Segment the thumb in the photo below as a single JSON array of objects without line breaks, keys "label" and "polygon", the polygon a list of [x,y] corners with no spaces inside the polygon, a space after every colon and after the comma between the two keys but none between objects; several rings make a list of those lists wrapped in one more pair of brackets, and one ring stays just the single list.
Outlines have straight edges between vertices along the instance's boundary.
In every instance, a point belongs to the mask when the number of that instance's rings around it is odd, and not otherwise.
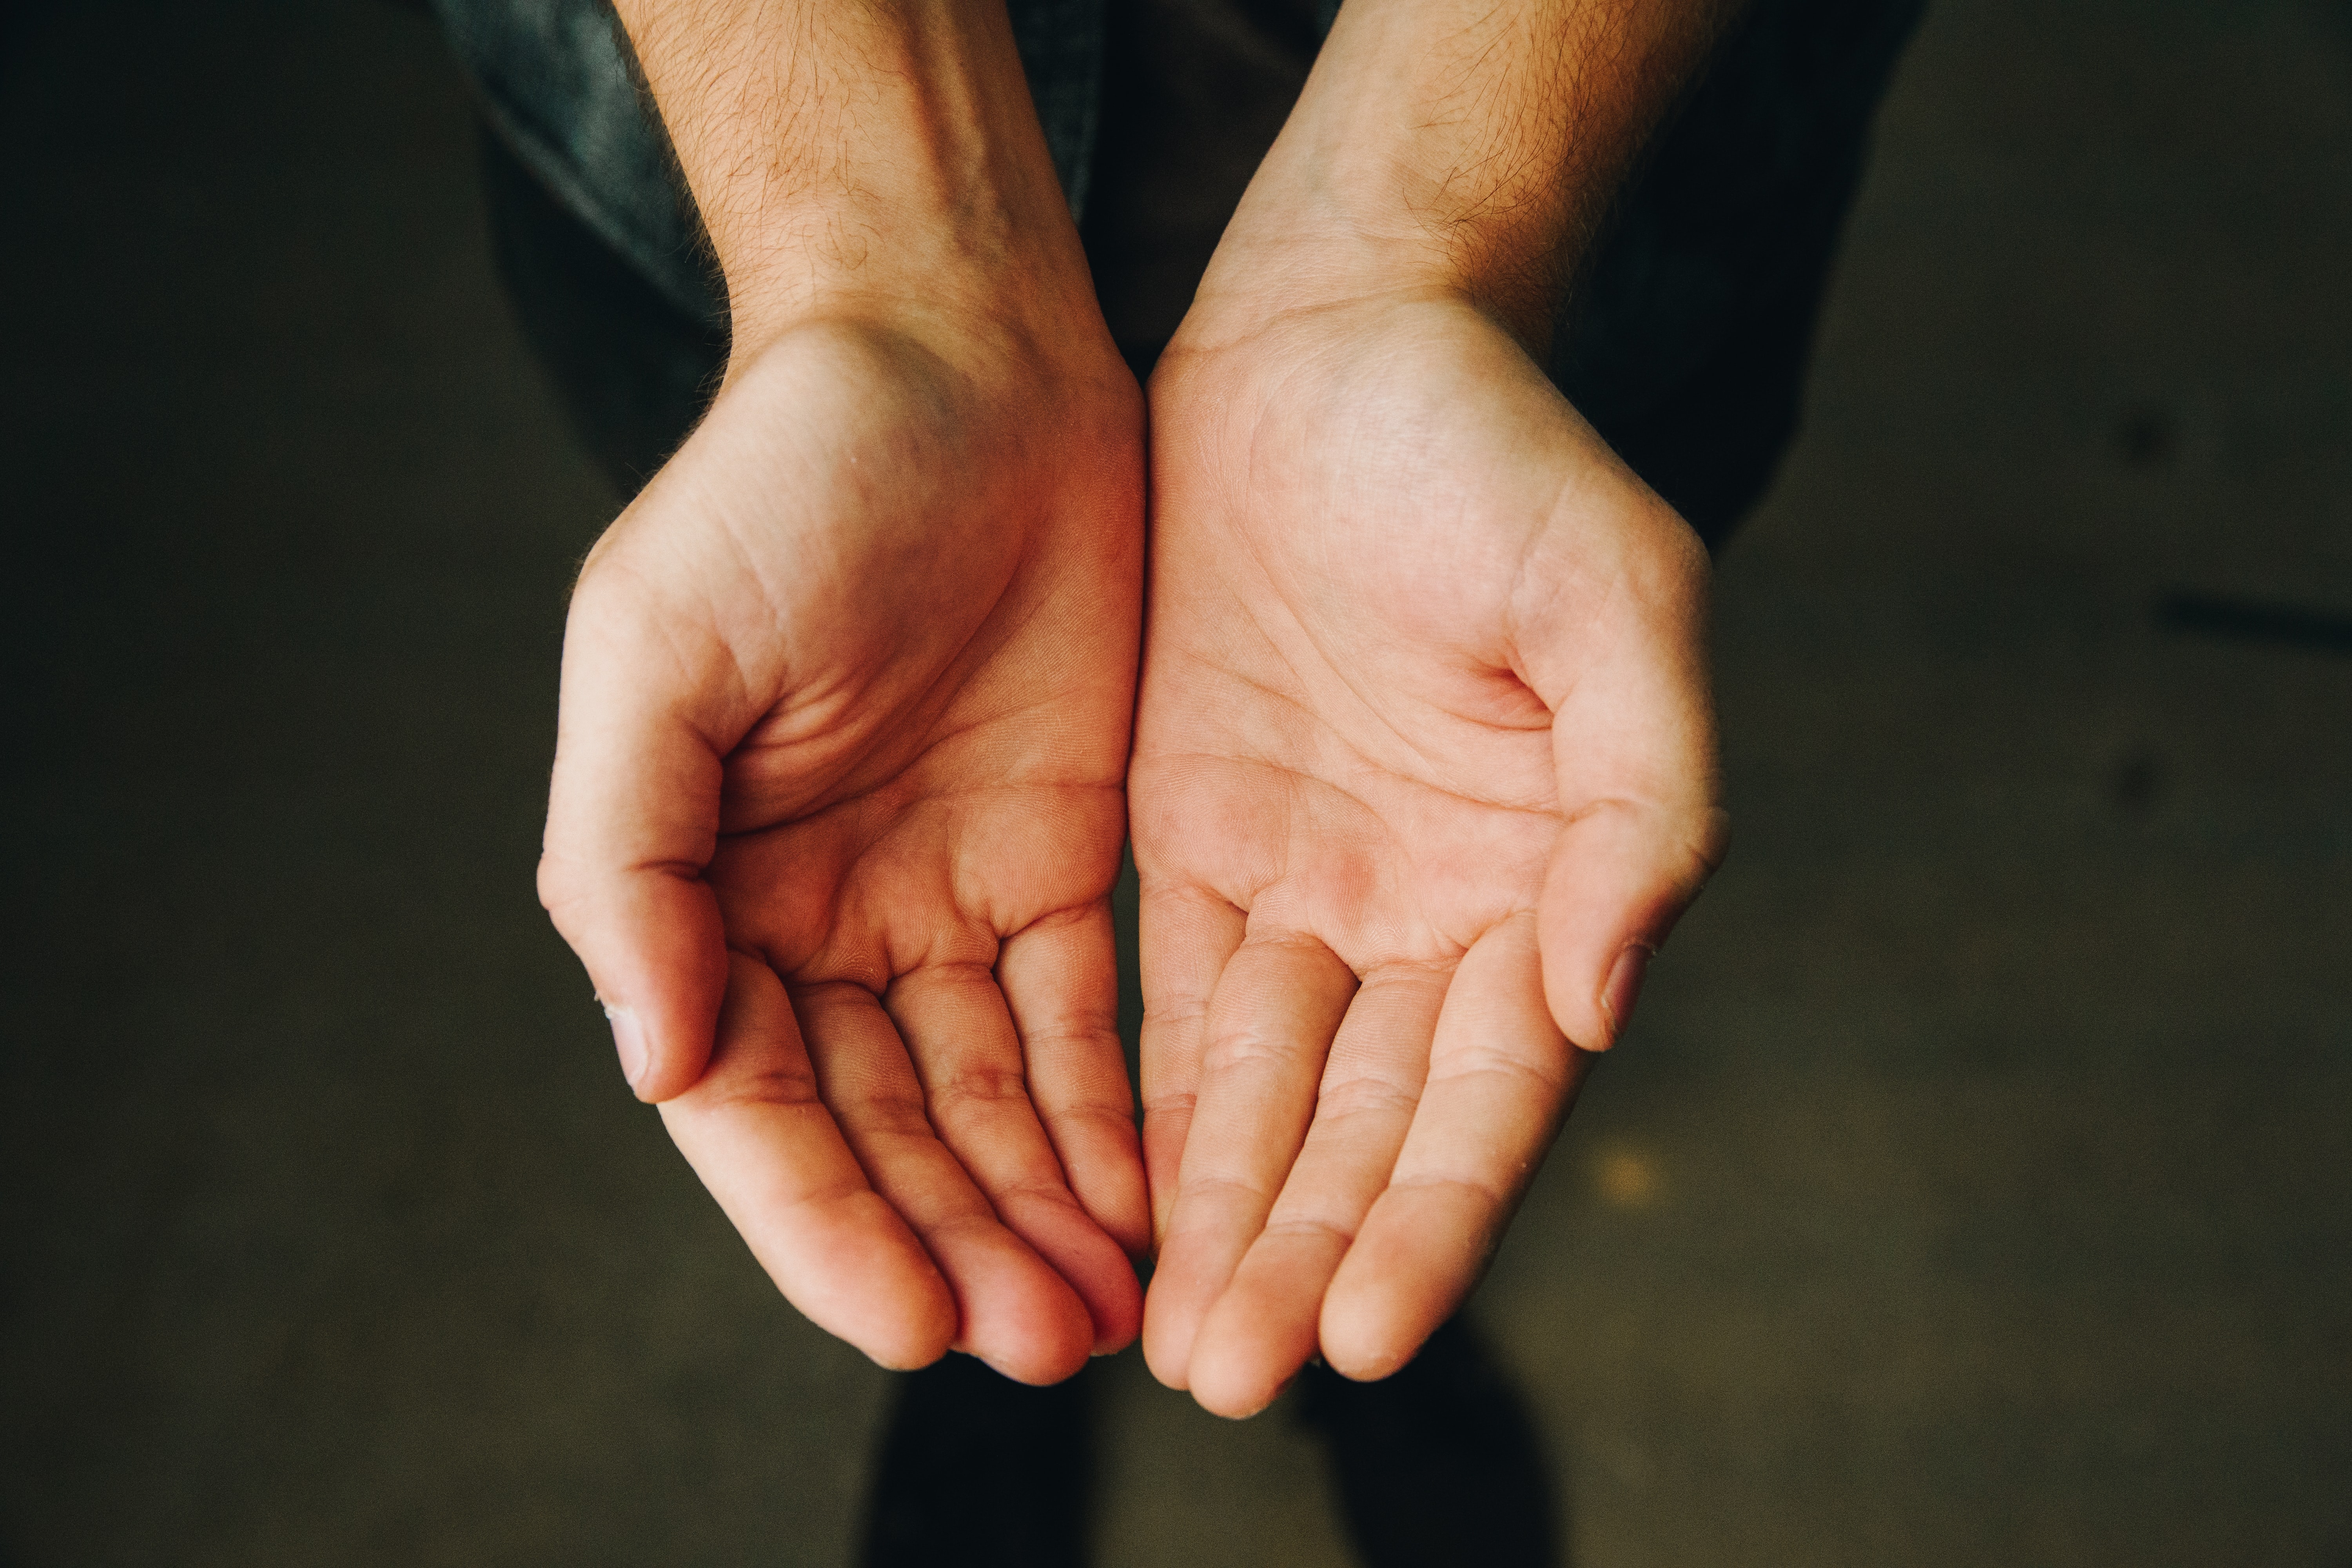
[{"label": "thumb", "polygon": [[623,1073],[644,1101],[666,1101],[694,1085],[709,1059],[728,973],[722,920],[715,894],[704,877],[717,843],[723,752],[697,721],[719,668],[715,639],[665,624],[643,596],[583,579],[567,620],[556,755],[539,880],[540,896],[558,929],[583,962],[611,1020]]},{"label": "thumb", "polygon": [[1620,1037],[1637,1001],[1647,965],[1721,858],[1727,840],[1728,815],[1720,810],[1618,798],[1590,801],[1570,815],[1554,848],[1538,909],[1538,926],[1547,1001],[1554,1020],[1572,1044],[1588,1050],[1605,1050]]},{"label": "thumb", "polygon": [[1560,593],[1549,601],[1565,613],[1532,627],[1522,654],[1551,713],[1553,764],[1562,824],[1552,851],[1538,910],[1538,931],[1549,1011],[1569,1041],[1587,1050],[1605,1050],[1620,1037],[1630,1016],[1648,963],[1724,857],[1728,840],[1706,641],[1707,565],[1696,542],[1664,505],[1648,499],[1605,586],[1585,576],[1586,594]]}]

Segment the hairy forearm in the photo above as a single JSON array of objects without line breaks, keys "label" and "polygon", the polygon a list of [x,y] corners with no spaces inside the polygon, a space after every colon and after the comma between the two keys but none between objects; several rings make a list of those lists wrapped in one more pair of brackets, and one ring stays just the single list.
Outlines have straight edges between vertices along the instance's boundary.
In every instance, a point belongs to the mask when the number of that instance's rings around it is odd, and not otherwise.
[{"label": "hairy forearm", "polygon": [[740,356],[760,333],[816,311],[956,308],[966,281],[1012,298],[1053,296],[1084,277],[1084,259],[1033,108],[1002,0],[618,0],[618,9],[644,68],[727,279]]},{"label": "hairy forearm", "polygon": [[1455,289],[1475,298],[1532,347],[1549,337],[1552,312],[1632,162],[1740,5],[1742,0],[1349,0],[1293,114],[1245,198],[1203,287],[1203,299],[1223,306],[1254,296],[1253,310],[1401,287]]}]

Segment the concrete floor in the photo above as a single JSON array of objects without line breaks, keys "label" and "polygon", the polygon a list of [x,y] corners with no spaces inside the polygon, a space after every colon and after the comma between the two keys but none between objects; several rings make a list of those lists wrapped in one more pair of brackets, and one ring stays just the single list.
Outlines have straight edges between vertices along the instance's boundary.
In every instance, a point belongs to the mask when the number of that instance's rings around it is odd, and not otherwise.
[{"label": "concrete floor", "polygon": [[[2211,593],[2352,616],[2352,19],[2323,0],[1942,0],[1900,79],[1831,311],[1805,443],[1720,577],[1722,688],[1739,842],[1655,975],[1634,1036],[1599,1074],[1477,1304],[1545,1413],[1582,1565],[2352,1564],[2352,658],[2166,629],[2166,595]],[[778,1301],[614,1069],[601,1020],[530,896],[565,577],[613,505],[565,438],[487,268],[464,93],[426,23],[369,0],[90,0],[22,39],[0,84],[0,454],[5,504],[0,1102],[0,1560],[20,1568],[114,1564],[843,1563],[885,1378]],[[1316,1449],[1281,1412],[1233,1427],[1159,1390],[1128,1356],[1105,1394],[1103,1563],[1339,1564]]]}]

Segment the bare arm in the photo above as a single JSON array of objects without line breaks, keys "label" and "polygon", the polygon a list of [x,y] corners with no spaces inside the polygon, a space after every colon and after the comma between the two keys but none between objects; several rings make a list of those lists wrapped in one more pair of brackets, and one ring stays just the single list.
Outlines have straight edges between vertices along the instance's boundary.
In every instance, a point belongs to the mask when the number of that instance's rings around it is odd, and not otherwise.
[{"label": "bare arm", "polygon": [[1705,651],[1706,559],[1690,531],[1602,445],[1541,374],[1554,306],[1639,145],[1702,57],[1726,6],[1605,0],[1349,0],[1293,116],[1252,184],[1154,381],[1150,628],[1130,786],[1143,906],[1145,1142],[1160,1249],[1143,1337],[1155,1373],[1227,1415],[1259,1408],[1310,1353],[1357,1377],[1392,1372],[1471,1289],[1573,1099],[1588,1058],[1618,1037],[1647,961],[1721,855],[1725,836]]},{"label": "bare arm", "polygon": [[1351,0],[1343,7],[1297,107],[1250,188],[1203,283],[1192,327],[1323,305],[1360,293],[1420,288],[1454,292],[1478,302],[1538,356],[1549,344],[1555,311],[1637,154],[1741,6],[1741,0]]},{"label": "bare arm", "polygon": [[1092,309],[1084,258],[1037,121],[1003,4],[907,0],[844,5],[816,0],[619,0],[617,4],[725,272],[735,321],[737,359],[750,359],[783,324],[818,313],[962,310],[1050,335],[1083,333]]},{"label": "bare arm", "polygon": [[726,381],[704,423],[590,554],[572,603],[541,895],[612,1013],[623,1066],[783,1292],[814,1321],[894,1366],[963,1348],[1028,1381],[1056,1379],[1134,1335],[1140,1292],[1124,1253],[1144,1243],[1144,1198],[1116,1017],[1108,892],[1118,868],[1139,609],[1141,418],[1139,391],[1109,345],[999,3],[624,0],[621,8],[726,273],[735,338]]}]

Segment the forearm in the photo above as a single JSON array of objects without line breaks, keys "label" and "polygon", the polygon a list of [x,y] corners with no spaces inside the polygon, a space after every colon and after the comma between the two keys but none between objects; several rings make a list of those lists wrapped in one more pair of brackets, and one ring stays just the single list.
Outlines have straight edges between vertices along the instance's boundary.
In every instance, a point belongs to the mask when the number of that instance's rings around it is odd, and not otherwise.
[{"label": "forearm", "polygon": [[1412,287],[1458,290],[1474,298],[1532,348],[1549,339],[1553,310],[1633,160],[1742,3],[1729,0],[1349,0],[1293,114],[1243,202],[1202,291],[1213,308],[1248,304],[1252,313]]},{"label": "forearm", "polygon": [[740,360],[773,331],[814,313],[958,310],[985,292],[988,310],[1065,312],[1086,278],[1083,255],[1038,125],[1002,0],[617,0],[726,277]]}]

